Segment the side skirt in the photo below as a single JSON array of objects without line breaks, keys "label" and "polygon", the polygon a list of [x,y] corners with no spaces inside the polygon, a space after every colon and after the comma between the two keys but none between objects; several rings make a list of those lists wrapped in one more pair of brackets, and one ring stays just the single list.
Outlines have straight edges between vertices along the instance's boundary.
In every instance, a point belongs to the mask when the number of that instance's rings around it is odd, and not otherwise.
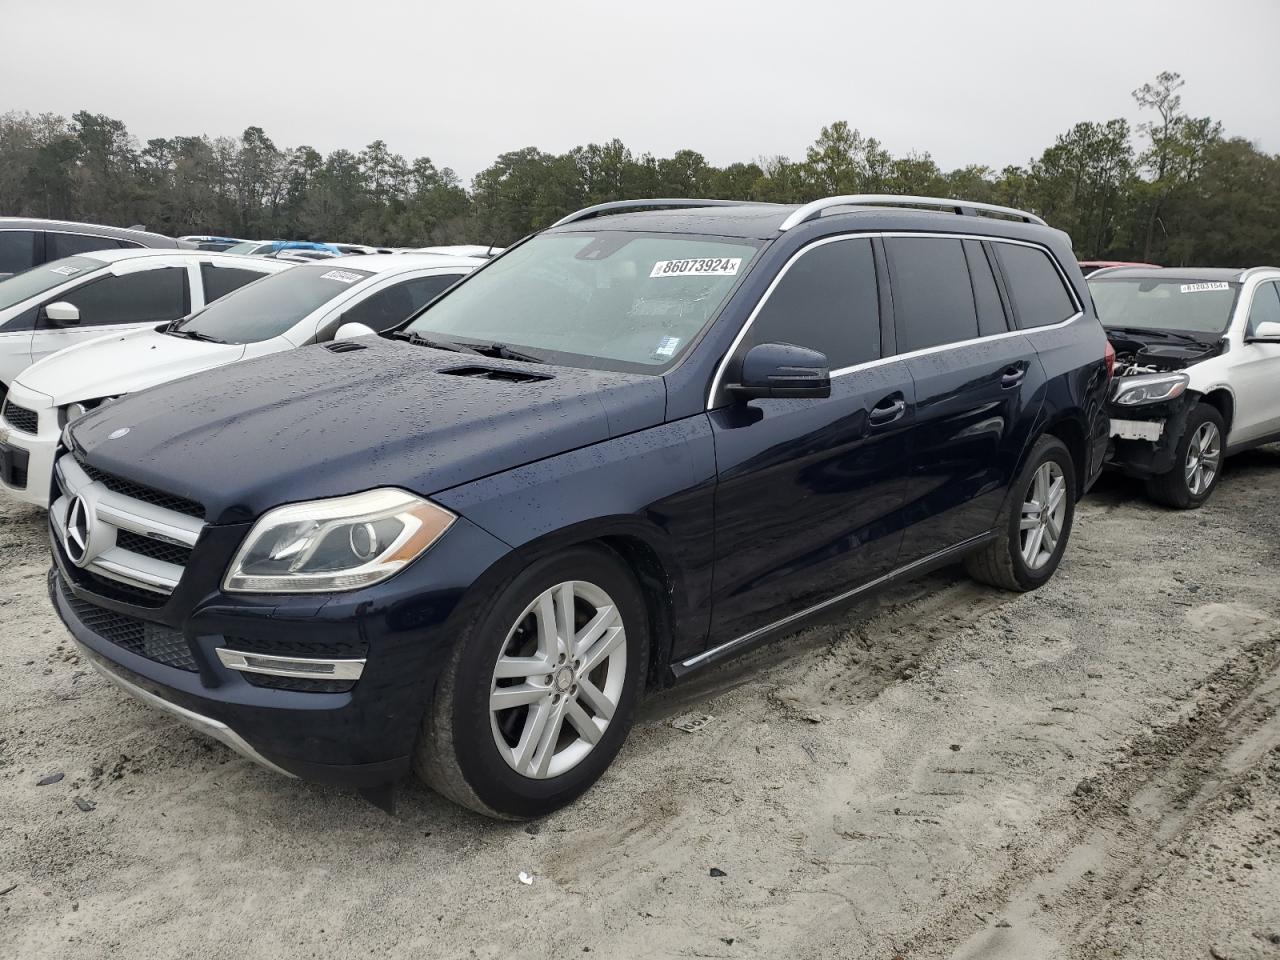
[{"label": "side skirt", "polygon": [[735,655],[766,641],[798,630],[821,614],[850,601],[864,597],[895,583],[915,577],[951,563],[981,546],[996,536],[996,530],[991,530],[899,568],[876,579],[765,626],[672,665],[672,675],[679,678],[729,656]]}]

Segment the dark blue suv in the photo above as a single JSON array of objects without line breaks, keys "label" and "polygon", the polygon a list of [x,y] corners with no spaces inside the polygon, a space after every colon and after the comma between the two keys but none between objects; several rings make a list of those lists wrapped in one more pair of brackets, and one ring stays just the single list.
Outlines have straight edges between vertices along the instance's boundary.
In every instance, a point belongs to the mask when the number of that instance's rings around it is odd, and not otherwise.
[{"label": "dark blue suv", "polygon": [[391,335],[344,340],[209,372],[106,404],[66,430],[52,498],[52,602],[91,661],[118,684],[276,770],[308,779],[349,784],[386,803],[393,782],[413,768],[434,789],[485,814],[518,819],[543,814],[580,796],[616,757],[643,691],[788,631],[890,582],[961,560],[978,580],[1010,590],[1033,590],[1052,577],[1068,541],[1075,503],[1099,472],[1106,448],[1107,343],[1066,236],[1021,211],[921,198],[835,197],[801,207],[704,201],[630,201],[586,209],[509,249]]}]

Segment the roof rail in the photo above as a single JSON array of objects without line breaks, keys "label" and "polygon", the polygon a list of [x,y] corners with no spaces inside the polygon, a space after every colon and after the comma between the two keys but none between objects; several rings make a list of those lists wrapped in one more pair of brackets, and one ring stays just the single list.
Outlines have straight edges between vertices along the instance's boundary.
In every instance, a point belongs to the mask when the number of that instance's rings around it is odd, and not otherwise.
[{"label": "roof rail", "polygon": [[785,231],[816,217],[825,209],[841,206],[901,206],[932,207],[962,215],[976,216],[983,212],[1001,214],[1030,223],[1047,226],[1046,222],[1037,215],[1017,209],[995,205],[954,199],[876,194],[866,194],[829,197],[811,202],[799,208],[784,220],[779,229]]},{"label": "roof rail", "polygon": [[563,218],[550,226],[555,227],[625,210],[652,208],[693,208],[719,206],[732,206],[763,205],[757,202],[729,200],[685,198],[667,198],[663,199],[639,199],[612,201],[584,208]]}]

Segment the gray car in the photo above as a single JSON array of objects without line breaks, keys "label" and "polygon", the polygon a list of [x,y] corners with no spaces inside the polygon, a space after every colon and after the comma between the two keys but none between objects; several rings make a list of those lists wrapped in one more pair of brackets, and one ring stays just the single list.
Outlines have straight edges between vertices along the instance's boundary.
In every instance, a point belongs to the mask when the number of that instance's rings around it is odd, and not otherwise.
[{"label": "gray car", "polygon": [[129,229],[85,223],[26,218],[0,217],[0,280],[33,267],[69,256],[90,252],[114,249],[148,248],[195,249],[194,244],[138,229]]}]

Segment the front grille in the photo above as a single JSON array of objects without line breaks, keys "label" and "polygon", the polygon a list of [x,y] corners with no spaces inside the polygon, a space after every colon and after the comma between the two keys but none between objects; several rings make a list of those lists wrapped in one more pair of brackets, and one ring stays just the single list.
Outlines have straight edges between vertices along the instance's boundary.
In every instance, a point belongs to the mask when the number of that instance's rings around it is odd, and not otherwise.
[{"label": "front grille", "polygon": [[161,561],[185,567],[190,560],[192,549],[183,545],[173,544],[124,529],[118,529],[116,539],[116,546],[137,554]]},{"label": "front grille", "polygon": [[83,462],[78,462],[81,469],[93,480],[101,483],[114,492],[127,497],[200,519],[204,519],[205,511],[201,505],[191,500],[166,493],[132,481],[109,474]]},{"label": "front grille", "polygon": [[38,416],[36,412],[10,402],[6,401],[3,410],[3,419],[15,428],[29,434],[36,434],[38,430]]},{"label": "front grille", "polygon": [[106,640],[130,652],[164,665],[195,673],[198,669],[189,646],[182,633],[165,626],[107,610],[80,599],[70,592],[64,584],[60,584],[62,595],[76,617],[87,629]]}]

